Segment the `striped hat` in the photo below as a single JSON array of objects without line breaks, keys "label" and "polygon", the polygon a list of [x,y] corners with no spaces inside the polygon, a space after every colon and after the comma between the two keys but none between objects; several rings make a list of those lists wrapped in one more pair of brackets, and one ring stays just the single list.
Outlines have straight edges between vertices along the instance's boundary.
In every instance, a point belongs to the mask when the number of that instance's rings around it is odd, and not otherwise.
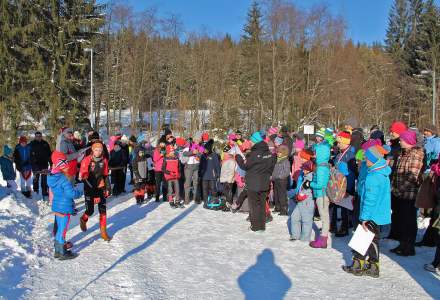
[{"label": "striped hat", "polygon": [[350,145],[351,141],[351,134],[349,132],[345,131],[342,131],[337,134],[337,141],[345,145]]}]

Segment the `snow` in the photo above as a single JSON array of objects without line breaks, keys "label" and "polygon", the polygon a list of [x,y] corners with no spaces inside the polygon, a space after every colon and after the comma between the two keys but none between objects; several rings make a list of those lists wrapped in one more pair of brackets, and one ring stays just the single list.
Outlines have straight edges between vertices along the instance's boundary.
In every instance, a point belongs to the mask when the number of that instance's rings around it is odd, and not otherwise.
[{"label": "snow", "polygon": [[[245,214],[209,211],[198,205],[193,204],[184,209],[171,209],[167,203],[151,202],[138,207],[130,193],[108,200],[108,233],[113,236],[112,242],[105,242],[100,239],[97,211],[88,223],[89,230],[83,234],[78,225],[78,218],[84,210],[84,201],[80,198],[76,206],[81,212],[73,218],[67,236],[74,244],[74,250],[81,255],[73,261],[58,261],[53,258],[51,233],[53,218],[49,207],[35,196],[31,201],[18,195],[8,195],[2,187],[0,193],[0,298],[9,299],[251,299],[298,299],[313,298],[336,299],[401,299],[401,294],[410,299],[440,299],[440,278],[423,270],[423,264],[431,262],[434,255],[434,248],[418,248],[416,257],[399,257],[388,252],[397,242],[383,240],[381,244],[381,279],[352,276],[343,272],[340,266],[351,261],[351,252],[347,245],[349,237],[332,240],[330,249],[311,249],[307,243],[289,241],[286,225],[286,217],[274,216],[274,221],[269,224],[265,233],[260,234],[249,231]],[[421,227],[426,226],[426,220],[420,220]]]}]

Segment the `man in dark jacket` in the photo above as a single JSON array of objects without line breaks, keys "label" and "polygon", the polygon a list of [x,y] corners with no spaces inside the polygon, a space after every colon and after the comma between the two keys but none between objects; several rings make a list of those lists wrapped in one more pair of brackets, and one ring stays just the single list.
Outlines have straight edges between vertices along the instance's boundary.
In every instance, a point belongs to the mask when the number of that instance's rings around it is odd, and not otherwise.
[{"label": "man in dark jacket", "polygon": [[43,199],[45,199],[49,196],[48,192],[47,179],[47,171],[50,165],[51,161],[51,150],[50,146],[43,138],[41,132],[36,132],[34,140],[30,142],[29,146],[31,150],[31,161],[32,171],[34,175],[33,180],[33,191],[38,194],[39,190],[39,182],[41,177],[41,187]]},{"label": "man in dark jacket", "polygon": [[276,161],[276,157],[272,155],[267,144],[263,140],[260,133],[256,132],[251,136],[250,140],[253,144],[250,153],[245,162],[242,156],[238,155],[236,157],[236,161],[240,168],[246,171],[245,179],[248,192],[248,196],[250,207],[250,217],[251,225],[250,229],[253,231],[265,231],[265,225],[266,214],[265,209],[265,203],[268,192],[270,188],[270,180]]},{"label": "man in dark jacket", "polygon": [[205,153],[202,155],[200,163],[200,176],[202,180],[202,188],[203,200],[205,204],[208,204],[208,197],[217,197],[217,182],[220,177],[221,165],[219,156],[213,149],[214,140],[210,139],[205,145]]}]

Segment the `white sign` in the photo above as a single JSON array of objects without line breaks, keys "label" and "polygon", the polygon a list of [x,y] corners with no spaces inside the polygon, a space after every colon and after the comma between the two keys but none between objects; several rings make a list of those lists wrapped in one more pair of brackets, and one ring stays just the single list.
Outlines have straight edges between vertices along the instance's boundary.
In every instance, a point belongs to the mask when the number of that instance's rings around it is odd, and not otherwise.
[{"label": "white sign", "polygon": [[369,231],[365,231],[363,227],[360,225],[358,225],[356,230],[353,236],[348,245],[351,248],[357,252],[362,255],[365,255],[374,238],[375,234],[373,232]]},{"label": "white sign", "polygon": [[314,125],[304,125],[304,134],[308,134],[309,135],[314,134]]}]

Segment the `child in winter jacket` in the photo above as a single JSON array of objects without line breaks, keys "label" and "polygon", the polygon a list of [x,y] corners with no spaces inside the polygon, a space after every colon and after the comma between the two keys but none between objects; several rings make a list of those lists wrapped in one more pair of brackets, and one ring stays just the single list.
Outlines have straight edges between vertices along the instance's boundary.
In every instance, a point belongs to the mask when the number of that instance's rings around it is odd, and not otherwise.
[{"label": "child in winter jacket", "polygon": [[13,151],[8,145],[4,145],[3,150],[3,156],[0,157],[0,169],[2,173],[3,178],[6,182],[7,184],[7,188],[9,188],[13,192],[17,190],[17,185],[15,181],[16,179],[16,172],[13,165],[13,157],[12,155]]},{"label": "child in winter jacket", "polygon": [[24,136],[19,137],[19,144],[15,147],[14,156],[14,160],[17,169],[20,173],[20,182],[21,190],[22,194],[28,198],[31,198],[32,167],[31,164],[31,149],[27,142],[27,138]]},{"label": "child in winter jacket", "polygon": [[154,150],[153,155],[153,159],[155,175],[155,192],[156,202],[159,202],[161,192],[163,197],[163,201],[167,201],[167,190],[166,181],[164,177],[163,170],[164,156],[165,158],[166,152],[166,146],[165,142],[160,141],[158,145]]},{"label": "child in winter jacket", "polygon": [[294,143],[293,147],[295,152],[293,156],[293,160],[291,174],[293,181],[293,187],[296,187],[296,183],[299,176],[302,170],[301,169],[303,162],[300,156],[299,155],[300,152],[304,149],[305,145],[304,141],[300,139],[297,139]]},{"label": "child in winter jacket", "polygon": [[66,155],[62,152],[54,151],[51,157],[53,165],[49,176],[48,177],[48,185],[50,189],[50,193],[52,205],[52,210],[55,215],[55,224],[54,228],[55,240],[54,244],[55,252],[54,257],[63,260],[75,258],[77,255],[73,253],[69,250],[72,246],[70,242],[66,242],[66,234],[69,225],[70,217],[74,212],[74,200],[80,197],[82,193],[74,188],[69,177],[69,166]]},{"label": "child in winter jacket", "polygon": [[145,192],[147,192],[147,197],[149,201],[153,197],[154,189],[154,172],[152,164],[152,159],[150,154],[145,147],[145,141],[141,138],[139,143],[133,151],[134,157],[132,162],[134,177],[134,193],[136,200],[137,204],[142,204],[145,200]]},{"label": "child in winter jacket", "polygon": [[290,164],[288,157],[288,147],[284,145],[280,145],[277,149],[277,160],[272,174],[273,188],[274,193],[273,194],[275,206],[274,212],[279,212],[279,215],[287,216],[287,191],[289,182],[290,170],[291,169]]},{"label": "child in winter jacket", "polygon": [[128,157],[127,157],[125,152],[121,149],[121,141],[117,140],[114,144],[113,148],[110,152],[109,168],[111,171],[111,179],[113,186],[113,190],[112,195],[117,196],[124,192],[125,186],[125,169],[127,165],[128,161]]},{"label": "child in winter jacket", "polygon": [[180,194],[179,179],[180,177],[179,162],[178,156],[176,154],[176,150],[174,146],[170,144],[166,148],[166,154],[165,158],[163,162],[163,167],[162,171],[164,175],[165,180],[168,186],[168,202],[172,208],[179,208],[177,207],[183,208],[184,206],[180,199]]},{"label": "child in winter jacket", "polygon": [[202,180],[202,188],[203,198],[205,206],[211,198],[217,196],[217,182],[220,176],[221,169],[219,155],[213,151],[213,146],[214,142],[211,138],[205,145],[205,152],[201,158],[200,167],[200,173]]},{"label": "child in winter jacket", "polygon": [[297,186],[295,190],[295,197],[290,201],[292,213],[290,217],[290,231],[291,235],[290,239],[293,240],[310,241],[313,223],[314,210],[315,208],[312,191],[310,187],[310,183],[313,179],[314,163],[310,160],[303,159],[302,171],[298,177]]},{"label": "child in winter jacket", "polygon": [[223,158],[221,167],[220,180],[223,185],[223,194],[225,195],[227,203],[232,204],[233,202],[233,195],[232,190],[234,183],[237,164],[234,158],[230,153],[231,148],[228,144],[223,150]]},{"label": "child in winter jacket", "polygon": [[106,207],[106,200],[110,195],[111,188],[108,176],[108,160],[103,157],[103,147],[102,143],[97,142],[92,145],[92,154],[84,158],[81,163],[80,173],[79,177],[84,183],[84,190],[86,211],[85,212],[80,219],[80,226],[83,233],[88,229],[86,224],[90,216],[92,216],[94,212],[94,205],[97,204],[100,216],[100,225],[101,237],[106,241],[110,241],[111,237],[108,236],[106,226],[107,222]]},{"label": "child in winter jacket", "polygon": [[[380,236],[379,225],[386,225],[391,223],[391,190],[389,177],[391,173],[391,169],[388,165],[384,158],[384,153],[379,146],[374,146],[365,151],[365,158],[368,168],[365,180],[360,203],[360,215],[359,219],[364,230],[373,232],[375,236],[367,251],[366,255],[362,255],[354,251],[353,261],[351,266],[343,266],[343,270],[354,275],[367,275],[375,278],[379,277],[379,242]],[[368,255],[368,261],[365,259]]]}]

